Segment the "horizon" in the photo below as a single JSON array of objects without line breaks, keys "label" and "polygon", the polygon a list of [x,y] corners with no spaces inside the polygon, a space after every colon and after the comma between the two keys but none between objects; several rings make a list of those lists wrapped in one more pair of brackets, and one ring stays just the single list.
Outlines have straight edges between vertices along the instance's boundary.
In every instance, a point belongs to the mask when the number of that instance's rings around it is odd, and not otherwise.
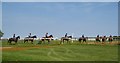
[{"label": "horizon", "polygon": [[53,35],[55,37],[62,37],[66,34],[64,33],[68,33],[68,35],[72,35],[76,37],[80,37],[84,34],[86,36],[92,36],[96,37],[97,35],[104,36],[104,35],[109,36],[109,35],[116,36],[118,35],[118,6],[117,2],[93,2],[95,3],[89,2],[51,2],[3,2],[2,5],[2,15],[3,19],[2,26],[2,30],[4,33],[4,38],[10,38],[14,34],[18,35],[24,38],[25,37],[29,35],[29,33],[32,33],[32,35],[37,35],[38,37],[42,37],[46,35],[44,34],[48,31],[49,35]]}]

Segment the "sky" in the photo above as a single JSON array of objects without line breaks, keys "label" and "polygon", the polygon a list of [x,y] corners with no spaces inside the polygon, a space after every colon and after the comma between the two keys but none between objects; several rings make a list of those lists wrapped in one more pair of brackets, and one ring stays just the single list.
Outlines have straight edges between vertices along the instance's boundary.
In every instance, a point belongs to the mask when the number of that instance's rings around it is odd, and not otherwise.
[{"label": "sky", "polygon": [[29,35],[29,33],[32,33],[32,35],[38,35],[36,36],[41,37],[45,36],[45,34],[47,31],[50,36],[51,34],[55,37],[61,37],[65,35],[65,33],[68,33],[68,35],[72,35],[75,37],[79,37],[83,34],[86,36],[95,36],[99,34],[100,36],[107,35],[105,36],[114,35],[118,35],[118,6],[117,2],[3,2],[2,5],[2,30],[4,33],[4,38],[7,38],[12,37],[13,34],[19,35],[24,38],[25,37]]},{"label": "sky", "polygon": [[1,0],[4,2],[118,2],[120,0]]},{"label": "sky", "polygon": [[0,30],[2,30],[2,2],[0,0]]}]

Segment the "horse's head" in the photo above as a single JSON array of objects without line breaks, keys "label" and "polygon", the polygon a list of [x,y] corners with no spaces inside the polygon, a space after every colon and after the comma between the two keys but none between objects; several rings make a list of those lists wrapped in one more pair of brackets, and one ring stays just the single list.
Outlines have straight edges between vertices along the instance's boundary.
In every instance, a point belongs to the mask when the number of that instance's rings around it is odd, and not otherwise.
[{"label": "horse's head", "polygon": [[16,39],[20,39],[20,36],[17,36]]},{"label": "horse's head", "polygon": [[68,38],[72,38],[72,36],[68,36]]},{"label": "horse's head", "polygon": [[35,35],[33,36],[29,37],[31,38],[37,38],[37,36]]},{"label": "horse's head", "polygon": [[33,35],[33,38],[37,38],[36,34],[34,37]]},{"label": "horse's head", "polygon": [[50,35],[49,38],[53,38],[53,35]]}]

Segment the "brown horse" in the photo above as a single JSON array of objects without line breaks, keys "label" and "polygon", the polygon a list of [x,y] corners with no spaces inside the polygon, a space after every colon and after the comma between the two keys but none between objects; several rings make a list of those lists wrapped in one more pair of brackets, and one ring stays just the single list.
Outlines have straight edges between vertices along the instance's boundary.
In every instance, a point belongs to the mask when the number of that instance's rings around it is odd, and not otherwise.
[{"label": "brown horse", "polygon": [[102,42],[105,42],[107,38],[106,37],[105,35],[103,38],[102,36]]},{"label": "brown horse", "polygon": [[89,37],[81,37],[77,40],[81,43],[81,41],[86,42],[88,38]]},{"label": "brown horse", "polygon": [[51,36],[43,37],[40,39],[40,45],[43,41],[45,44],[45,41],[48,41],[48,44],[50,44],[50,41],[53,40],[53,35],[49,35]]},{"label": "brown horse", "polygon": [[25,37],[24,39],[24,43],[30,41],[31,41],[32,45],[35,37],[36,38],[38,37],[36,36],[32,36],[30,37]]},{"label": "brown horse", "polygon": [[72,36],[68,36],[66,37],[61,37],[60,45],[61,44],[65,42],[63,41],[67,41],[67,44],[69,42],[70,44],[70,39],[72,39]]},{"label": "brown horse", "polygon": [[109,36],[108,40],[110,42],[114,41],[113,40],[112,36],[110,34],[110,38]]},{"label": "brown horse", "polygon": [[18,36],[14,38],[10,38],[8,39],[8,43],[12,44],[10,43],[13,42],[17,43],[18,39],[20,39],[20,36]]},{"label": "brown horse", "polygon": [[95,38],[96,42],[101,42],[102,37],[97,37]]}]

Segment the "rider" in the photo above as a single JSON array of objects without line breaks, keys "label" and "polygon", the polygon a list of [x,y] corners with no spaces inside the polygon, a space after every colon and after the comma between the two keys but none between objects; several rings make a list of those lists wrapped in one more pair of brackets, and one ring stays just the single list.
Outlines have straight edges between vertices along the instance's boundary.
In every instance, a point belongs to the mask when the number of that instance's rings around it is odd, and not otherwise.
[{"label": "rider", "polygon": [[45,37],[48,38],[48,33],[47,34],[46,32]]},{"label": "rider", "polygon": [[99,35],[96,36],[99,37]]},{"label": "rider", "polygon": [[31,33],[30,32],[28,37],[30,38],[31,37]]},{"label": "rider", "polygon": [[13,38],[15,38],[15,34],[13,34]]},{"label": "rider", "polygon": [[67,33],[66,32],[65,37],[67,37]]},{"label": "rider", "polygon": [[109,36],[112,37],[112,35]]},{"label": "rider", "polygon": [[82,38],[84,38],[84,34],[83,33]]},{"label": "rider", "polygon": [[15,34],[13,34],[13,39],[15,39]]}]

